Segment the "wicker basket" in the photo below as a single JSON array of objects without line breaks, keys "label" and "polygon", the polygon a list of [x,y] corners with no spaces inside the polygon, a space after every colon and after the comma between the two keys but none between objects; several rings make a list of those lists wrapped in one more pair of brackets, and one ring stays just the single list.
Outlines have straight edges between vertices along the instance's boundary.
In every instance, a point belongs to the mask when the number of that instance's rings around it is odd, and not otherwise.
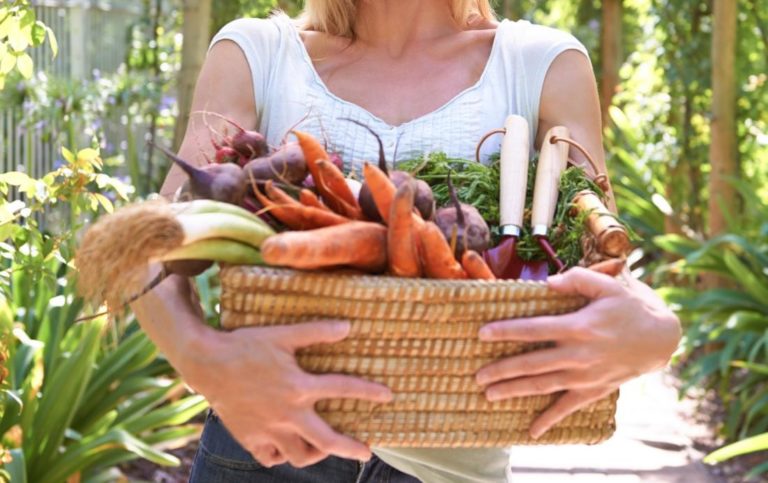
[{"label": "wicker basket", "polygon": [[352,321],[351,335],[342,342],[303,349],[297,357],[304,370],[315,373],[336,372],[356,375],[386,384],[396,393],[393,403],[381,404],[352,400],[329,400],[318,403],[317,410],[334,428],[375,446],[404,447],[498,447],[527,444],[598,443],[609,437],[615,430],[616,393],[568,417],[538,440],[531,439],[526,432],[535,416],[552,403],[553,396],[525,397],[490,403],[474,380],[474,374],[482,366],[501,357],[535,349],[541,345],[510,342],[487,343],[477,340],[477,331],[487,321],[546,314],[558,314],[576,310],[586,304],[583,298],[562,296],[548,290],[545,284],[536,282],[416,280],[388,277],[309,272],[259,267],[233,266],[222,269],[222,324],[225,329],[273,324],[288,324],[323,318],[340,318]]}]

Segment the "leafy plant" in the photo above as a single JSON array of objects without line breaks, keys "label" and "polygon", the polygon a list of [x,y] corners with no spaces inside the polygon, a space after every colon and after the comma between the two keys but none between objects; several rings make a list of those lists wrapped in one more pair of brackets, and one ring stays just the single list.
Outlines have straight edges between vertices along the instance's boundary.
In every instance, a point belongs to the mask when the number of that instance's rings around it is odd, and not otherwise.
[{"label": "leafy plant", "polygon": [[[87,322],[77,322],[83,311],[83,302],[75,293],[72,265],[73,247],[76,231],[91,218],[114,207],[111,199],[125,200],[132,189],[101,172],[102,162],[97,151],[88,148],[75,154],[63,149],[64,166],[38,180],[18,172],[0,174],[0,279],[0,334],[4,341],[7,375],[0,396],[0,432],[4,477],[15,482],[29,481],[58,483],[74,477],[82,481],[97,480],[118,463],[141,457],[163,465],[179,464],[178,460],[163,450],[182,445],[199,433],[199,426],[186,423],[208,406],[201,396],[189,395],[145,334],[133,322],[118,326],[101,317]],[[59,206],[65,214],[57,232],[42,230],[37,217]],[[24,200],[9,201],[10,186],[24,196]]]},{"label": "leafy plant", "polygon": [[[683,258],[662,269],[692,282],[687,286],[663,288],[662,293],[677,309],[686,325],[683,347],[686,359],[683,372],[684,382],[683,391],[695,386],[710,387],[717,391],[725,406],[726,416],[721,430],[728,440],[741,439],[768,431],[768,369],[765,363],[768,358],[768,231],[768,212],[762,203],[757,202],[757,193],[746,191],[746,185],[741,183],[741,193],[756,213],[750,219],[764,221],[734,227],[738,232],[724,235],[705,242],[696,241],[677,235],[665,235],[656,239],[657,245]],[[703,291],[696,288],[695,281],[704,274],[714,274],[727,280],[724,286]],[[760,469],[768,471],[768,465]]]},{"label": "leafy plant", "polygon": [[[455,186],[459,200],[475,207],[491,227],[494,236],[498,236],[499,212],[500,171],[498,155],[487,165],[468,160],[449,158],[443,153],[438,152],[429,154],[423,159],[406,160],[398,164],[398,168],[414,173],[416,177],[425,181],[431,186],[438,206],[451,206],[446,180],[449,172]],[[571,214],[571,201],[581,190],[592,190],[600,196],[604,196],[603,192],[594,182],[590,180],[581,168],[571,167],[564,171],[560,181],[560,200],[555,210],[550,238],[558,256],[568,267],[578,265],[584,254],[582,243],[582,239],[586,234],[586,223],[587,213]],[[536,160],[529,165],[526,201],[525,220],[521,236],[516,248],[521,260],[547,260],[547,256],[533,235],[530,220],[536,171]]]},{"label": "leafy plant", "polygon": [[42,45],[47,40],[54,56],[57,55],[58,49],[56,38],[52,30],[36,18],[36,14],[27,0],[13,0],[0,6],[0,91],[4,88],[7,76],[15,70],[24,78],[30,79],[34,71],[34,63],[32,57],[26,52],[28,48]]},{"label": "leafy plant", "polygon": [[[737,456],[760,451],[768,451],[768,432],[745,439],[721,448],[707,455],[702,461],[712,464],[722,462]],[[768,462],[765,462],[752,470],[745,476],[749,479],[763,472],[768,471]]]}]

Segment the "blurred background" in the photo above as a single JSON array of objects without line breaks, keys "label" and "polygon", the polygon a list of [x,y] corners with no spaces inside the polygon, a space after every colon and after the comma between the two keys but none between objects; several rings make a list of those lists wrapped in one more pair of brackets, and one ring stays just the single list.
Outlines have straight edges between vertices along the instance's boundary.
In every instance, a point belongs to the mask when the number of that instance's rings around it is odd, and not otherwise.
[{"label": "blurred background", "polygon": [[[0,479],[35,482],[114,481],[185,481],[206,402],[188,391],[132,320],[110,325],[103,317],[85,324],[76,322],[84,311],[71,283],[73,248],[82,225],[117,205],[156,193],[170,165],[147,145],[147,140],[177,147],[187,120],[192,89],[212,35],[228,21],[245,16],[266,16],[277,7],[293,15],[302,8],[299,0],[0,0],[0,329],[2,370],[0,392]],[[625,481],[760,481],[768,470],[768,225],[768,0],[502,0],[495,3],[499,17],[524,19],[570,31],[590,49],[602,99],[607,157],[620,212],[641,240],[631,259],[633,272],[659,291],[684,320],[685,336],[671,370],[630,387],[631,406],[620,407],[619,437],[634,438],[652,449],[616,466],[634,447],[614,446],[614,453],[598,453],[581,478],[635,478]],[[543,471],[556,453],[530,453],[519,476],[556,481],[580,476],[567,470],[589,458],[585,454],[558,470]],[[197,279],[209,320],[216,322],[218,288],[214,271]],[[645,434],[623,434],[620,428],[634,428]]]}]

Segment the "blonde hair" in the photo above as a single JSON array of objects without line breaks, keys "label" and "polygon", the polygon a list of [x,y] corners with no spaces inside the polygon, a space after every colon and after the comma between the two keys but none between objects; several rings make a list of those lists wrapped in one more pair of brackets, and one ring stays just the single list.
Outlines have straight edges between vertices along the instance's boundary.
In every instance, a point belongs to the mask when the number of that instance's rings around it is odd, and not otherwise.
[{"label": "blonde hair", "polygon": [[[306,0],[303,12],[299,18],[299,24],[303,29],[327,33],[331,35],[351,38],[355,38],[354,23],[357,12],[357,3],[361,0]],[[450,4],[452,14],[458,25],[468,25],[480,21],[491,21],[497,19],[490,4],[490,0],[448,0]]]}]

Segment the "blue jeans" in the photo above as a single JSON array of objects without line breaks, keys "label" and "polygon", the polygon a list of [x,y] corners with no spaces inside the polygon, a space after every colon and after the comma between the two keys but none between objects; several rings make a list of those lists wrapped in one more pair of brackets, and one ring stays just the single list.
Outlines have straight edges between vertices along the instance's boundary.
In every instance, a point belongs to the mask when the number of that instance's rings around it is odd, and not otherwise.
[{"label": "blue jeans", "polygon": [[419,480],[388,465],[375,456],[364,465],[357,461],[332,456],[314,465],[300,469],[295,468],[289,464],[285,464],[267,468],[258,463],[248,452],[239,445],[216,415],[209,411],[190,477],[190,483],[367,483],[418,483]]}]

